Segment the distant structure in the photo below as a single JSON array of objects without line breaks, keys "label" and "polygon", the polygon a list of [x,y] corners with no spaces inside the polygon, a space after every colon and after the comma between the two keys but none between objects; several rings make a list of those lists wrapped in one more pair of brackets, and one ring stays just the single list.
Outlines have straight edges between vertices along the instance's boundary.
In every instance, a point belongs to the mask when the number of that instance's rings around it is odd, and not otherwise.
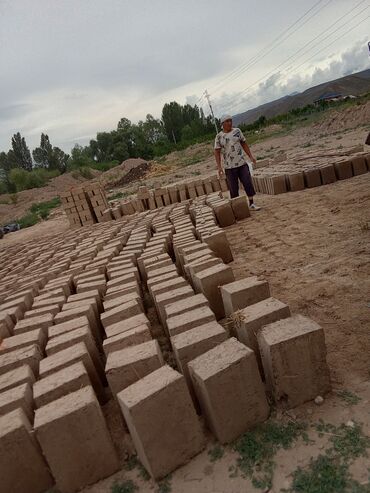
[{"label": "distant structure", "polygon": [[327,92],[321,95],[318,99],[314,100],[314,104],[318,105],[319,104],[323,102],[334,102],[349,99],[354,99],[357,97],[353,95],[349,95],[343,96],[341,93]]}]

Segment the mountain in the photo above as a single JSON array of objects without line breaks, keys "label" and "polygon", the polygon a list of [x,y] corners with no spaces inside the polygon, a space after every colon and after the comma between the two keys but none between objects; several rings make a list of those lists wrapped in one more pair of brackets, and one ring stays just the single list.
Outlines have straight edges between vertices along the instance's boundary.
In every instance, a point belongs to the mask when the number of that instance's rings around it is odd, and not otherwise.
[{"label": "mountain", "polygon": [[356,96],[370,91],[370,68],[363,71],[342,77],[335,80],[326,82],[308,89],[300,93],[293,93],[273,101],[269,102],[247,111],[233,116],[233,121],[234,125],[238,125],[242,123],[248,124],[253,122],[263,115],[267,118],[273,117],[279,114],[285,113],[295,108],[301,107],[312,103],[326,93],[340,94],[344,96],[352,95]]}]

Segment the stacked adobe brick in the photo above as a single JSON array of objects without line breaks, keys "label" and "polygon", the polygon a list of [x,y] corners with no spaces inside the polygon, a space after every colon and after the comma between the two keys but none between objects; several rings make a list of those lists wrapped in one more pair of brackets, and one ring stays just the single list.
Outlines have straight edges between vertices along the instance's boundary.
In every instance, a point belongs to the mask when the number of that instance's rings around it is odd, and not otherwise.
[{"label": "stacked adobe brick", "polygon": [[[202,414],[207,426],[221,442],[228,442],[268,417],[269,410],[262,375],[276,401],[292,406],[326,392],[330,388],[322,329],[304,317],[290,315],[289,307],[271,297],[267,283],[254,278],[236,281],[230,263],[234,259],[225,234],[219,224],[250,216],[246,199],[225,201],[216,194],[125,217],[113,222],[93,225],[40,241],[37,247],[27,243],[2,254],[2,260],[11,262],[10,268],[5,264],[0,299],[0,333],[3,340],[0,347],[0,470],[5,492],[17,485],[17,491],[30,493],[46,491],[55,481],[61,492],[72,492],[112,474],[119,468],[119,461],[100,406],[112,398],[118,403],[141,462],[154,479],[160,479],[202,450],[205,440],[198,414]],[[153,309],[162,327],[165,341],[156,339],[157,334],[151,322]],[[233,321],[230,333],[219,323],[226,315]],[[174,356],[174,369],[163,349],[169,346]],[[289,380],[289,374],[297,374],[297,382]],[[282,358],[290,363],[281,365]]]}]

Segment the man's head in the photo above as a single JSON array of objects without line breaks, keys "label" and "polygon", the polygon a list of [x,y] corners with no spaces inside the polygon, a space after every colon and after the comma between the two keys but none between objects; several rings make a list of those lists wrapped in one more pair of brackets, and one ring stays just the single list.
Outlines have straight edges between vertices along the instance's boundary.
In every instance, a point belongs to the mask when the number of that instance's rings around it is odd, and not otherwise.
[{"label": "man's head", "polygon": [[228,132],[231,131],[232,127],[232,116],[228,114],[224,114],[221,118],[221,124],[224,132]]}]

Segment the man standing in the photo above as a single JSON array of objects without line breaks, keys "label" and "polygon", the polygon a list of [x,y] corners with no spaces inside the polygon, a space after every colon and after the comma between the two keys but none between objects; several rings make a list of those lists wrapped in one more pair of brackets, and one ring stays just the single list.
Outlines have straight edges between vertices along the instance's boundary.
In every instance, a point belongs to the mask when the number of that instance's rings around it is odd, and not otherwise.
[{"label": "man standing", "polygon": [[[243,150],[255,165],[256,161],[253,156],[244,136],[240,129],[232,127],[232,117],[229,115],[223,115],[221,118],[221,123],[223,130],[216,135],[214,148],[215,150],[215,155],[219,176],[223,175],[225,171],[231,198],[239,196],[239,180],[240,180],[248,197],[251,210],[260,210],[260,207],[255,205],[253,199],[255,192],[253,185],[249,168],[244,156]],[[221,153],[223,158],[223,162],[224,170],[221,164]]]}]

